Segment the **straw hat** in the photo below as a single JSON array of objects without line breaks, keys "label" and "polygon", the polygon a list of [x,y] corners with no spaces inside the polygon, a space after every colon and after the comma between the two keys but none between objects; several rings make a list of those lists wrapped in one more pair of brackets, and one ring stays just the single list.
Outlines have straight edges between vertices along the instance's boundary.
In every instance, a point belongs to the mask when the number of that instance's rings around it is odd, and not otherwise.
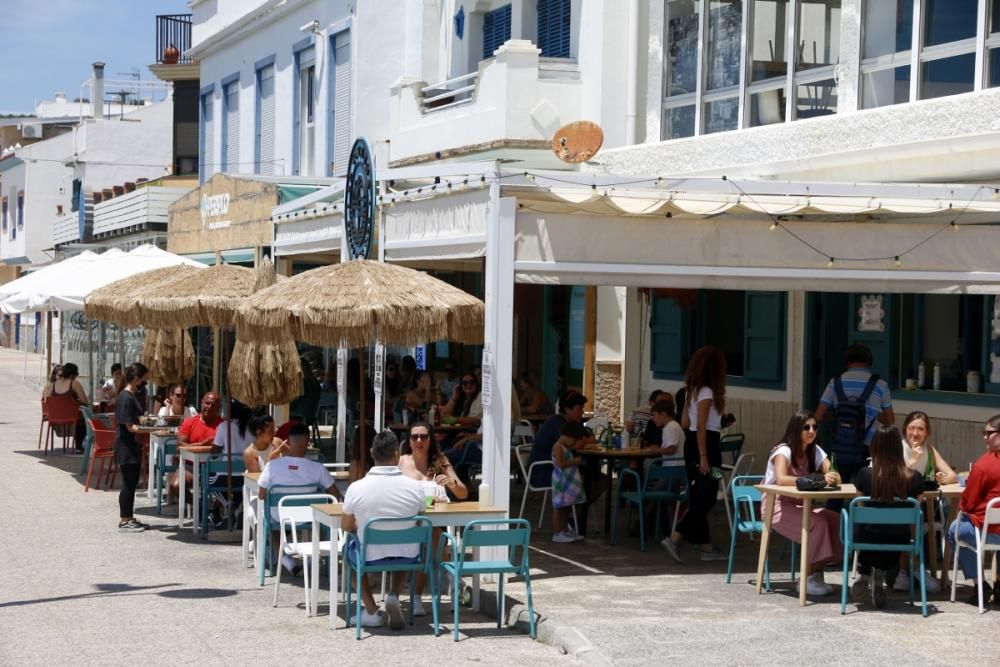
[{"label": "straw hat", "polygon": [[473,344],[483,342],[485,308],[482,301],[463,291],[425,273],[398,265],[360,259],[310,270],[278,283],[245,300],[238,310],[236,320],[240,339],[281,343],[286,326],[295,340],[332,347],[358,347],[367,345],[378,339],[386,345],[415,345],[434,340],[447,340]]}]

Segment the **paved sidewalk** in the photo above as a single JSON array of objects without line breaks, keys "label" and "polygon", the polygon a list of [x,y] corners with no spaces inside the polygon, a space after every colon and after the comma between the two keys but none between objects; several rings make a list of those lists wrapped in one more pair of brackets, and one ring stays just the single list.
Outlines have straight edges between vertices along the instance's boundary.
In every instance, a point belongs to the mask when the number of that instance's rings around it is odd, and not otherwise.
[{"label": "paved sidewalk", "polygon": [[103,664],[304,664],[334,661],[338,664],[389,664],[418,665],[474,663],[505,665],[573,662],[555,649],[509,629],[498,630],[486,616],[462,610],[462,642],[451,641],[449,621],[437,639],[426,621],[397,634],[383,628],[357,642],[351,630],[328,630],[324,604],[319,618],[305,617],[301,581],[282,587],[278,609],[270,607],[273,587],[257,588],[254,571],[242,568],[239,547],[192,540],[189,530],[181,533],[140,500],[136,512],[154,528],[142,534],[117,533],[117,491],[83,491],[81,479],[73,474],[80,466],[80,457],[57,454],[43,458],[36,449],[39,419],[38,392],[25,387],[23,379],[24,355],[0,348],[0,421],[4,436],[0,446],[0,504],[3,508],[0,559],[5,569],[0,588],[0,665]]}]

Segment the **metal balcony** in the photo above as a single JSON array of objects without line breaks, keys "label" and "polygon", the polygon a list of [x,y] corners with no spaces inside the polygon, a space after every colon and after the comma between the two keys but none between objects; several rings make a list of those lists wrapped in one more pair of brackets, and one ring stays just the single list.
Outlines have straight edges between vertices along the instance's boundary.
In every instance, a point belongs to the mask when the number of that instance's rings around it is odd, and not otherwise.
[{"label": "metal balcony", "polygon": [[[189,64],[193,61],[184,55],[191,46],[192,14],[177,14],[173,15],[156,15],[156,64]],[[164,59],[165,51],[171,45],[179,51],[179,56],[176,62]]]}]

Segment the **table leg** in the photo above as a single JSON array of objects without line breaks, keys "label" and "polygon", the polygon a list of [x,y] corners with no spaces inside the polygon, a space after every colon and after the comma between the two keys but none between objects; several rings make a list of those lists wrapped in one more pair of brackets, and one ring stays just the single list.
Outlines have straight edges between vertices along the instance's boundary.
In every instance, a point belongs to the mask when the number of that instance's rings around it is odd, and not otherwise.
[{"label": "table leg", "polygon": [[254,544],[255,553],[254,562],[254,567],[258,569],[258,576],[262,586],[263,584],[263,569],[266,567],[264,553],[264,518],[263,513],[267,511],[265,501],[258,499],[255,513]]},{"label": "table leg", "polygon": [[249,551],[248,540],[250,532],[251,500],[245,484],[242,491],[242,501],[243,505],[242,520],[242,529],[241,550],[243,566],[248,568],[249,564]]},{"label": "table leg", "polygon": [[[329,558],[329,589],[330,593],[329,610],[329,629],[335,629],[336,613],[338,606],[340,577],[338,557],[339,555],[339,542],[338,538],[340,529],[340,520],[329,523],[331,546],[331,552]],[[345,616],[349,614],[349,610],[345,610]],[[316,585],[318,588],[318,580]]]},{"label": "table leg", "polygon": [[807,582],[809,562],[808,561],[808,541],[810,529],[812,505],[812,498],[803,498],[803,508],[800,557],[800,573],[799,588],[800,586],[799,600],[800,606],[806,606],[807,590]]},{"label": "table leg", "polygon": [[[319,576],[319,551],[321,524],[314,515],[311,528],[312,554],[310,566],[310,574],[311,578],[310,589],[310,602],[308,610],[308,616],[314,616],[318,614]],[[333,608],[331,604],[331,615]]]},{"label": "table leg", "polygon": [[[199,535],[200,525],[200,462],[198,456],[192,458],[192,531],[195,536]],[[184,475],[182,470],[181,477],[183,480]]]},{"label": "table leg", "polygon": [[[472,592],[472,609],[477,612],[479,612],[481,608],[480,593],[480,575],[478,574],[473,575]],[[480,560],[480,547],[473,547],[473,558],[476,562]]]},{"label": "table leg", "polygon": [[[927,554],[928,558],[928,565],[932,576],[937,577],[938,573],[937,538],[937,531],[935,519],[935,498],[927,495],[925,502],[928,532],[929,553]],[[919,573],[910,573],[910,576],[915,576]]]},{"label": "table leg", "polygon": [[[944,591],[949,585],[950,570],[953,560],[953,555],[951,546],[947,540],[945,540],[944,561],[941,566],[940,581],[941,590]],[[944,519],[944,528],[946,532],[949,529],[950,523],[957,515],[959,498],[954,498],[949,501],[947,515]]]},{"label": "table leg", "polygon": [[613,473],[613,461],[607,458],[607,472],[609,480],[609,486],[606,492],[604,526],[604,535],[609,537],[611,529],[612,511],[614,490]]},{"label": "table leg", "polygon": [[150,436],[150,443],[148,461],[147,490],[147,503],[152,503],[153,499],[153,493],[156,455],[157,438]]},{"label": "table leg", "polygon": [[756,594],[760,594],[763,586],[765,565],[768,553],[769,540],[775,505],[777,501],[777,497],[765,493],[763,496],[766,509],[764,519],[764,526],[761,538],[757,570],[756,589]]},{"label": "table leg", "polygon": [[178,480],[179,486],[178,509],[178,528],[183,529],[184,517],[186,501],[186,492],[185,457],[183,453],[179,453]]}]

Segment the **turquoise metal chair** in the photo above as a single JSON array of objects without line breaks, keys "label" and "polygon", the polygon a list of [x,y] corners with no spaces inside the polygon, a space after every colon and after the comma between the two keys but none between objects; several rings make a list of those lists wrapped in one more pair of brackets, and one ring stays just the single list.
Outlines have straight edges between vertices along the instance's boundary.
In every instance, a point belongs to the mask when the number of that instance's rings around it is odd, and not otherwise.
[{"label": "turquoise metal chair", "polygon": [[[451,596],[454,618],[453,636],[456,642],[459,638],[459,583],[463,575],[499,574],[497,628],[501,627],[505,611],[504,575],[521,575],[525,580],[529,620],[530,634],[533,639],[537,638],[531,588],[528,553],[532,525],[524,519],[474,521],[468,524],[463,532],[461,546],[449,533],[442,533],[438,548],[437,559],[442,569],[451,576],[453,587]],[[491,548],[506,547],[506,557],[499,560],[489,561],[466,561],[466,550],[472,548]],[[452,546],[452,561],[443,561],[443,552],[446,542]]]},{"label": "turquoise metal chair", "polygon": [[[619,509],[623,501],[628,504],[627,523],[630,523],[632,506],[637,506],[639,514],[640,542],[640,549],[645,552],[645,518],[644,505],[647,501],[656,503],[656,515],[655,520],[656,540],[660,541],[662,537],[661,522],[662,503],[672,501],[678,504],[687,500],[687,473],[683,464],[677,466],[677,459],[664,457],[652,460],[642,480],[637,472],[631,469],[621,469],[614,507],[610,544],[614,545],[616,541]],[[635,487],[638,491],[623,491],[623,483],[630,477],[634,479]],[[675,507],[673,526],[677,523],[677,512]],[[664,486],[669,488],[657,488]]]},{"label": "turquoise metal chair", "polygon": [[[731,583],[731,578],[733,569],[737,534],[763,534],[764,528],[764,520],[757,520],[756,505],[761,503],[763,494],[752,485],[763,483],[763,476],[740,476],[734,478],[730,484],[734,519],[732,523],[729,556],[726,580],[727,584]],[[765,559],[764,571],[766,591],[771,591],[769,566],[768,559]]]},{"label": "turquoise metal chair", "polygon": [[79,473],[81,475],[85,474],[89,462],[91,450],[95,437],[94,430],[90,420],[96,419],[104,423],[107,429],[112,430],[114,427],[112,421],[109,416],[102,413],[94,413],[91,407],[81,405],[79,409],[83,415],[86,428],[86,435],[84,443],[84,450]]},{"label": "turquoise metal chair", "polygon": [[[203,537],[206,535],[210,500],[212,496],[218,494],[224,496],[227,491],[227,485],[224,481],[214,484],[208,482],[214,474],[225,475],[231,470],[233,476],[242,476],[246,470],[245,463],[241,457],[232,459],[231,467],[224,454],[209,458],[200,468],[201,479],[200,490],[201,494],[200,505],[200,517],[201,533]],[[242,483],[234,483],[232,488],[234,499],[242,496]],[[231,512],[231,507],[227,508]]]},{"label": "turquoise metal chair", "polygon": [[[435,637],[439,635],[439,600],[433,567],[434,559],[432,544],[432,524],[427,517],[414,516],[406,518],[376,517],[368,520],[362,528],[364,539],[360,541],[354,533],[348,533],[344,549],[344,562],[347,578],[345,615],[349,618],[353,585],[357,586],[358,593],[355,611],[356,640],[361,638],[361,579],[369,573],[409,572],[408,588],[410,592],[409,625],[413,625],[415,600],[414,575],[419,571],[426,575],[430,590]],[[385,558],[368,562],[367,557],[368,547],[372,545],[386,546],[419,544],[419,555],[414,558]],[[412,522],[412,526],[404,528],[387,527]]]},{"label": "turquoise metal chair", "polygon": [[287,486],[273,486],[266,491],[265,501],[259,505],[258,511],[263,512],[262,527],[263,532],[262,539],[262,552],[260,561],[257,565],[260,586],[264,586],[265,571],[269,569],[274,573],[277,563],[277,559],[272,559],[269,546],[272,536],[272,532],[279,529],[280,524],[277,514],[278,503],[280,499],[289,496],[324,493],[326,489],[320,489],[315,485],[291,485]]},{"label": "turquoise metal chair", "polygon": [[[870,497],[858,497],[853,499],[848,507],[841,510],[841,529],[844,548],[844,557],[842,579],[841,614],[846,614],[849,584],[849,568],[851,561],[851,553],[855,551],[868,551],[901,552],[909,554],[909,572],[920,571],[920,580],[922,611],[924,618],[928,615],[923,547],[924,523],[919,501],[909,498],[895,501],[895,507],[871,507],[865,505],[872,502]],[[881,526],[909,526],[913,528],[913,534],[908,542],[891,544],[879,543],[857,542],[854,537],[855,528],[862,525]],[[914,605],[914,589],[912,577],[909,577],[909,604]],[[914,569],[914,556],[918,558],[919,570]]]},{"label": "turquoise metal chair", "polygon": [[156,488],[156,498],[157,502],[156,511],[158,515],[162,513],[162,501],[164,492],[166,485],[167,476],[177,470],[177,465],[172,463],[168,464],[167,461],[173,461],[177,453],[178,441],[176,435],[165,439],[162,445],[158,448],[156,459],[154,463],[154,469],[151,473],[154,477]]}]

